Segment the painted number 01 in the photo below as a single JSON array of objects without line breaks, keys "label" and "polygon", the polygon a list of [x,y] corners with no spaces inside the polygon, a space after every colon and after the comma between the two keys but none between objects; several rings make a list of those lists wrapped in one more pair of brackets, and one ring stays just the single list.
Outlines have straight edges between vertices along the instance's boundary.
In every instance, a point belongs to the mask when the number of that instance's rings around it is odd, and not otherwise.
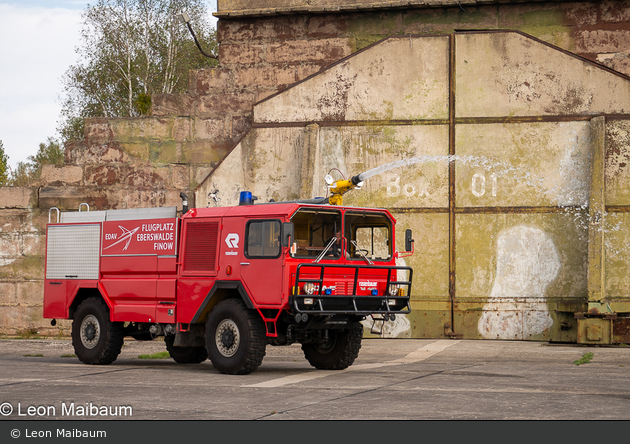
[{"label": "painted number 01", "polygon": [[[486,191],[486,178],[484,174],[477,173],[473,175],[472,180],[472,187],[471,185],[473,196],[480,197],[484,195]],[[489,177],[491,192],[492,197],[496,197],[497,193],[497,178],[495,174],[491,174]]]}]

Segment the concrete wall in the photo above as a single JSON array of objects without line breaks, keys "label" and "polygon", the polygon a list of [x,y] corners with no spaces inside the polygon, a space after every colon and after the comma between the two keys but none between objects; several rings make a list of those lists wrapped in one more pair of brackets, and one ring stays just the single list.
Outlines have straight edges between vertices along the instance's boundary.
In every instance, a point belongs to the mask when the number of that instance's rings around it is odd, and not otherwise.
[{"label": "concrete wall", "polygon": [[[347,205],[388,207],[399,221],[398,230],[414,229],[417,251],[406,263],[414,268],[413,313],[388,326],[392,336],[433,337],[461,336],[470,338],[578,341],[578,323],[573,316],[604,300],[616,312],[628,312],[630,295],[618,289],[629,263],[623,242],[630,231],[625,219],[630,197],[625,195],[625,161],[611,154],[618,152],[625,159],[630,111],[630,79],[520,32],[469,32],[443,36],[405,36],[388,38],[255,105],[254,127],[196,191],[198,203],[219,190],[222,205],[237,205],[240,190],[250,190],[262,201],[325,196],[324,174],[348,177],[404,158],[412,162],[408,167],[392,169],[367,180],[363,189],[346,195]],[[602,213],[593,213],[593,198],[601,192],[603,209],[617,212],[604,222],[614,224],[616,237],[605,235],[611,229],[601,225]],[[596,256],[605,259],[603,281],[592,282]],[[608,162],[597,162],[598,150],[608,154]],[[607,242],[594,252],[597,237]],[[606,182],[595,178],[600,167]]]},{"label": "concrete wall", "polygon": [[[276,144],[286,177],[302,176],[299,186],[285,193],[295,197],[321,192],[321,176],[312,173],[315,160],[323,171],[336,158],[343,158],[348,170],[395,159],[399,155],[415,155],[409,141],[427,147],[433,155],[442,156],[451,136],[445,128],[448,118],[444,64],[446,41],[455,29],[516,29],[618,71],[630,75],[630,1],[521,2],[409,2],[315,1],[287,0],[282,2],[261,0],[256,2],[220,1],[217,8],[220,66],[191,72],[187,94],[153,96],[152,117],[137,119],[94,119],[87,124],[85,140],[68,142],[66,166],[45,168],[41,181],[26,189],[0,189],[0,286],[0,335],[33,329],[56,333],[41,316],[41,284],[45,227],[50,206],[76,210],[83,201],[98,209],[180,204],[179,191],[198,197],[197,206],[208,205],[208,193],[218,188],[225,204],[233,192],[258,180],[259,168],[242,169],[260,162],[273,170],[275,160],[257,155],[264,131],[255,137],[247,132],[254,126],[267,125],[280,114],[268,113],[268,121],[254,122],[254,105],[371,44],[393,35],[432,35],[436,47],[415,55],[422,65],[411,65],[396,59],[371,75],[405,75],[405,82],[427,68],[436,69],[429,83],[416,83],[408,94],[399,86],[376,107],[372,100],[359,100],[361,92],[347,76],[319,88],[341,85],[343,94],[326,98],[354,104],[348,117],[390,123],[398,119],[425,119],[433,124],[362,129],[326,127],[325,121],[337,120],[332,102],[311,110],[306,131],[285,129],[281,135],[269,131],[263,136]],[[403,183],[393,175],[375,178],[356,203],[368,205],[370,200],[388,198],[399,208],[398,219],[414,227],[421,252],[436,264],[431,270],[419,269],[424,277],[416,287],[435,300],[428,314],[441,322],[450,316],[450,305],[442,302],[452,286],[447,279],[452,258],[448,248],[450,216],[442,210],[449,205],[447,165],[436,161]],[[573,103],[577,113],[591,106],[578,100],[583,91],[554,90],[555,81],[540,75],[530,89],[515,76],[513,88],[502,97],[490,97],[494,88],[487,78],[477,78],[483,105],[515,100],[526,110],[530,99],[539,104],[545,99],[552,108],[559,103]],[[622,209],[627,194],[626,171],[628,129],[625,121],[606,121],[606,203],[615,202]],[[620,257],[609,254],[606,259],[620,265],[615,278],[606,280],[606,286],[617,293],[625,288],[622,256],[623,248],[618,249]],[[214,170],[224,158],[222,168],[231,163],[234,171],[213,185],[208,176],[219,178],[222,170]],[[613,230],[605,242],[621,245],[625,239],[624,230]],[[354,154],[340,157],[335,150],[344,144],[354,147]],[[549,133],[548,128],[535,127],[519,137]],[[416,205],[433,210],[417,218],[410,209]],[[445,334],[443,328],[414,333],[425,337]],[[556,95],[537,98],[531,92],[542,87]],[[626,223],[625,214],[617,210],[614,228]],[[378,92],[379,87],[366,77],[362,86]],[[320,145],[331,154],[327,157],[315,158]],[[457,205],[473,204],[474,195],[458,201]],[[459,107],[473,101],[455,103],[459,113],[469,112]],[[272,186],[264,196],[281,195]],[[596,84],[595,91],[606,91],[607,86]],[[229,157],[225,157],[244,136],[242,141]],[[497,108],[496,115],[501,117],[506,110]],[[463,151],[468,141],[460,140]],[[465,193],[457,189],[458,200]],[[368,156],[357,162],[358,155]]]}]

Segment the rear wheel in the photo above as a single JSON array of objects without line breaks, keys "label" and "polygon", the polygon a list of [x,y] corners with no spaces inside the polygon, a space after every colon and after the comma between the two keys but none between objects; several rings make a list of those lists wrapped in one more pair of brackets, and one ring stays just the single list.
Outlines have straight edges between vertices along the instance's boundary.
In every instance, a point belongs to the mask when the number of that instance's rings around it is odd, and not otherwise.
[{"label": "rear wheel", "polygon": [[182,347],[174,346],[175,335],[169,335],[164,338],[167,350],[171,358],[176,362],[183,364],[196,364],[204,362],[209,357],[205,347]]},{"label": "rear wheel", "polygon": [[258,368],[261,364],[266,352],[266,345],[267,341],[264,323],[255,310],[249,310],[241,299],[227,299],[217,304],[210,313],[206,325],[206,346],[209,357],[213,365],[219,372],[227,374],[249,374]]},{"label": "rear wheel", "polygon": [[120,353],[124,342],[124,329],[122,323],[109,321],[109,309],[101,298],[91,297],[82,302],[77,308],[72,325],[72,341],[75,352],[80,361],[86,364],[105,365],[112,363]]},{"label": "rear wheel", "polygon": [[360,350],[363,331],[362,325],[357,325],[344,330],[329,330],[327,339],[317,343],[313,343],[303,344],[302,347],[305,357],[312,366],[318,369],[327,370],[340,370],[348,368],[356,359]]}]

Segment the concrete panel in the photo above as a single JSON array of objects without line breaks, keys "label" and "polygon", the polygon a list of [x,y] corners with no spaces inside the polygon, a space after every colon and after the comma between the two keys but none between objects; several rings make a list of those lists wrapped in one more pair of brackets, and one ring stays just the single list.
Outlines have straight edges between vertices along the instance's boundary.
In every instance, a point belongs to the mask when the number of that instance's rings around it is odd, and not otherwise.
[{"label": "concrete panel", "polygon": [[415,242],[415,254],[398,260],[398,265],[411,266],[413,270],[412,293],[412,300],[426,302],[432,300],[448,301],[449,295],[449,250],[448,227],[449,219],[448,214],[404,213],[393,212],[394,217],[397,221],[396,229],[397,235],[395,248],[399,251],[404,251],[404,234],[406,229],[412,229]]},{"label": "concrete panel", "polygon": [[16,334],[26,332],[31,329],[36,330],[32,333],[39,332],[39,326],[50,325],[50,321],[43,319],[42,310],[42,306],[1,305],[0,306],[0,334]]},{"label": "concrete panel", "polygon": [[630,301],[630,279],[627,278],[630,274],[630,213],[607,213],[605,217],[604,229],[605,263],[604,267],[605,273],[605,296],[612,299]]},{"label": "concrete panel", "polygon": [[23,306],[36,306],[41,307],[43,303],[44,285],[44,281],[26,281],[26,282],[17,282],[17,303]]},{"label": "concrete panel", "polygon": [[[584,228],[586,216],[559,214],[457,214],[457,239],[456,284],[458,301],[483,302],[482,312],[478,322],[478,334],[485,338],[516,339],[545,339],[553,330],[553,301],[586,300],[587,296],[586,268],[587,264],[588,234]],[[475,332],[463,332],[467,337],[474,336]]]},{"label": "concrete panel", "polygon": [[78,166],[66,165],[61,166],[55,165],[42,165],[41,180],[49,185],[54,184],[70,184],[81,185],[83,180],[83,168]]},{"label": "concrete panel", "polygon": [[341,12],[362,10],[397,9],[405,9],[416,7],[426,9],[452,7],[459,7],[463,12],[469,13],[467,8],[480,5],[516,2],[520,3],[520,0],[411,0],[376,1],[372,0],[258,0],[254,1],[246,0],[217,0],[217,12],[213,13],[216,17],[226,18],[231,17],[254,17],[270,15],[277,15],[307,13]]},{"label": "concrete panel", "polygon": [[586,229],[586,215],[576,214],[458,214],[456,220],[456,285],[458,301],[482,302],[481,313],[477,326],[478,332],[461,332],[467,337],[473,337],[477,334],[484,338],[517,339],[548,339],[554,329],[553,322],[554,301],[587,300],[587,265],[588,233]]},{"label": "concrete panel", "polygon": [[219,206],[238,205],[240,191],[247,190],[259,198],[258,202],[268,202],[271,198],[277,201],[299,199],[301,164],[301,159],[304,141],[305,128],[258,128],[251,130],[248,134],[213,172],[212,174],[196,192],[198,206],[213,206],[215,202],[209,195],[216,195],[220,199]]},{"label": "concrete panel", "polygon": [[607,205],[630,205],[630,120],[619,120],[606,122],[606,152],[605,175],[606,179],[605,184],[605,200]]},{"label": "concrete panel", "polygon": [[145,142],[149,140],[164,141],[172,138],[172,128],[176,119],[168,119],[164,118],[160,119],[156,118],[149,119],[145,118],[136,118],[132,119],[128,118],[126,119],[110,119],[114,138],[118,141],[123,141],[127,142],[136,141]]},{"label": "concrete panel", "polygon": [[14,233],[4,233],[0,234],[0,266],[8,265],[14,261],[17,257],[21,255],[21,246],[22,242],[21,235],[22,234],[13,232]]},{"label": "concrete panel", "polygon": [[519,33],[498,33],[456,34],[456,117],[550,116],[555,115],[630,113],[630,82],[627,78],[602,69],[584,60],[568,54]]},{"label": "concrete panel", "polygon": [[586,214],[458,214],[456,219],[457,283],[457,299],[474,298],[487,299],[490,295],[520,297],[537,297],[543,294],[547,297],[586,298],[586,275],[588,234],[585,225]]},{"label": "concrete panel", "polygon": [[520,123],[473,125],[458,125],[456,129],[456,173],[457,181],[456,198],[457,206],[518,206],[557,206],[588,205],[591,139],[589,121],[578,122]]},{"label": "concrete panel", "polygon": [[22,187],[0,187],[0,208],[23,208],[25,209],[30,207],[30,203],[35,189]]},{"label": "concrete panel", "polygon": [[[347,176],[356,175],[378,166],[404,158],[418,158],[422,161],[414,165],[403,168],[394,169],[372,177],[366,181],[362,189],[347,194],[344,199],[345,204],[357,206],[403,208],[448,208],[448,125],[400,126],[372,126],[322,127],[319,132],[318,162],[312,178],[314,193],[320,195],[326,195],[324,177],[332,168],[337,168]],[[342,178],[337,173],[332,172],[333,177]]]},{"label": "concrete panel", "polygon": [[397,119],[448,119],[448,66],[449,58],[448,47],[449,37],[406,37],[388,39],[365,51],[357,53],[316,76],[299,83],[283,92],[256,105],[254,112],[254,123],[270,123],[316,121],[386,120]]}]

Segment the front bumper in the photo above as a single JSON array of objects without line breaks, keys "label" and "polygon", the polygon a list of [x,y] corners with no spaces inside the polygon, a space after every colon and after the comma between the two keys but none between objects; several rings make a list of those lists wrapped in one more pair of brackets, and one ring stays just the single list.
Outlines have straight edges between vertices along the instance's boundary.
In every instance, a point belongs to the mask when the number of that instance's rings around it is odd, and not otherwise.
[{"label": "front bumper", "polygon": [[[372,266],[316,264],[300,264],[297,268],[292,294],[290,298],[290,306],[295,313],[302,313],[324,315],[351,314],[364,316],[376,314],[410,314],[410,299],[412,275],[413,271],[410,267],[394,266]],[[395,285],[406,290],[404,296],[392,296],[388,294],[364,295],[356,295],[361,272],[372,273],[376,270],[384,270],[381,278],[381,286],[385,289],[382,293],[387,292],[391,285]],[[353,275],[352,294],[324,294],[324,282],[331,277],[326,276],[327,272],[347,271]],[[310,295],[306,294],[299,294],[299,288],[306,283],[314,283],[319,290]],[[408,273],[408,280],[392,280],[393,271],[403,271]],[[304,272],[308,269],[313,276],[313,269],[318,270],[319,278],[303,278]],[[305,300],[312,300],[313,304],[306,304]],[[386,272],[386,281],[382,280]]]}]

